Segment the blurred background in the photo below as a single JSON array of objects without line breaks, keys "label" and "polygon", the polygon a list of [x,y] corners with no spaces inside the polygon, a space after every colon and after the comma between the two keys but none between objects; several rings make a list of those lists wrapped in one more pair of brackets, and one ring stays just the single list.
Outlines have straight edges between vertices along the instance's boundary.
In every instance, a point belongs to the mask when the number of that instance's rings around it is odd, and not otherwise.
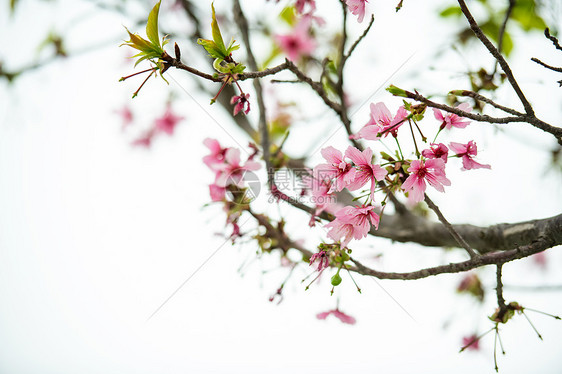
[{"label": "blurred background", "polygon": [[[0,3],[0,373],[149,373],[266,372],[335,373],[344,370],[361,373],[386,372],[493,372],[494,333],[482,339],[479,350],[459,353],[463,337],[488,330],[495,305],[495,269],[477,270],[486,294],[483,300],[455,291],[465,275],[447,275],[416,281],[381,281],[357,276],[362,295],[347,280],[333,297],[328,279],[322,279],[305,292],[302,281],[311,271],[306,265],[297,268],[285,288],[282,303],[268,301],[288,275],[277,254],[260,254],[252,241],[229,242],[221,205],[207,205],[213,174],[200,161],[208,152],[201,142],[211,136],[226,146],[245,147],[250,139],[232,123],[231,112],[208,102],[220,88],[171,69],[167,74],[170,84],[151,78],[135,100],[130,98],[144,78],[118,82],[119,78],[149,66],[133,68],[128,47],[117,48],[127,37],[124,26],[144,36],[144,22],[155,1],[21,0]],[[402,102],[383,91],[388,84],[420,91],[442,101],[450,89],[471,88],[480,67],[493,71],[493,60],[470,38],[461,44],[465,23],[442,1],[406,1],[398,14],[393,3],[372,0],[366,9],[376,17],[372,32],[359,46],[347,68],[347,86],[355,131],[368,120],[370,102],[384,101],[393,113]],[[524,124],[494,125],[473,123],[453,141],[477,140],[480,162],[492,165],[492,170],[450,171],[451,186],[445,194],[431,194],[451,222],[481,225],[544,218],[559,214],[562,202],[559,148],[551,136]],[[508,56],[514,72],[541,119],[559,125],[562,109],[560,75],[529,61],[532,56],[558,66],[562,56],[542,34],[543,25],[530,15],[528,23],[514,20],[507,27],[513,47]],[[284,150],[315,165],[322,160],[318,150],[329,144],[343,150],[347,139],[341,125],[306,86],[272,84],[265,78],[266,99],[272,108],[284,103],[291,116],[291,135]],[[515,318],[500,331],[506,355],[497,354],[500,371],[512,373],[558,373],[562,367],[561,322],[543,315],[527,312],[545,340],[541,342],[523,315]],[[505,298],[531,308],[558,315],[562,313],[561,248],[552,248],[543,256],[510,263],[504,267]],[[464,253],[370,238],[358,246],[358,257],[385,271],[406,271],[464,259]],[[205,54],[193,44],[194,26],[179,2],[162,1],[159,28],[181,47],[184,63],[211,72]],[[311,249],[326,238],[322,229],[308,230],[308,217],[284,205],[270,204],[262,187],[261,211],[287,219],[287,229]],[[242,1],[251,23],[281,35],[291,30],[278,16],[292,1]],[[329,45],[342,21],[338,1],[317,1],[318,13],[327,23],[314,29],[319,45]],[[507,1],[472,1],[474,15],[498,28]],[[180,118],[172,136],[160,134],[147,145],[139,141],[168,109]],[[555,32],[562,26],[558,1],[541,2],[537,15]],[[214,2],[225,38],[237,37],[229,0]],[[268,38],[255,34],[255,53],[261,62],[272,56],[270,67],[283,61]],[[318,320],[316,315],[337,305],[358,320],[356,326],[345,325],[334,319]],[[506,84],[488,93],[499,102],[518,108],[516,97]],[[204,38],[210,36],[210,2],[196,3]],[[357,24],[355,16],[349,16],[350,40],[359,36],[368,22]],[[257,106],[254,102],[248,119],[257,124]],[[243,83],[254,99],[251,83]]]}]

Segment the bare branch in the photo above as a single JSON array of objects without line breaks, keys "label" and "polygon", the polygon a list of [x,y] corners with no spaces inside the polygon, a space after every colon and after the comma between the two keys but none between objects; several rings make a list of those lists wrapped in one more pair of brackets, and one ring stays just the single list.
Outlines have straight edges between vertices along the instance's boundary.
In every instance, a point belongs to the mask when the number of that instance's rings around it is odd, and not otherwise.
[{"label": "bare branch", "polygon": [[439,209],[428,196],[427,194],[424,194],[424,201],[428,204],[429,208],[433,210],[436,214],[438,218],[443,224],[461,247],[465,249],[471,258],[475,258],[476,254],[470,247],[462,237],[446,219]]},{"label": "bare branch", "polygon": [[507,62],[498,50],[483,33],[471,14],[464,0],[458,0],[458,2],[462,11],[469,23],[471,28],[475,34],[482,43],[487,48],[490,53],[497,61],[506,75],[507,78],[523,105],[527,114],[533,116],[534,112],[531,105],[524,95],[515,78]]}]

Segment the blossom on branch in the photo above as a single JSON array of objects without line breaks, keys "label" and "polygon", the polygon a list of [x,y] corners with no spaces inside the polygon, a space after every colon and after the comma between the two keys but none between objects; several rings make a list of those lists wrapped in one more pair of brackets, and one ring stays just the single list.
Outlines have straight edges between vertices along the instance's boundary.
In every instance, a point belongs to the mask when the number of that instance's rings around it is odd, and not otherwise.
[{"label": "blossom on branch", "polygon": [[340,191],[354,181],[356,171],[351,164],[345,161],[341,152],[333,147],[330,146],[321,150],[321,154],[328,163],[317,165],[314,169],[314,174],[318,179],[325,180],[329,180],[336,179],[329,191],[330,193],[334,191]]},{"label": "blossom on branch", "polygon": [[369,140],[379,140],[382,136],[386,137],[390,133],[396,138],[398,129],[406,120],[408,114],[403,106],[400,107],[394,117],[384,103],[380,102],[378,103],[371,103],[370,108],[370,120],[359,132],[351,136],[351,138],[363,138]]},{"label": "blossom on branch", "polygon": [[206,138],[203,143],[211,152],[211,154],[203,157],[203,162],[212,170],[217,170],[216,166],[224,163],[225,155],[227,148],[223,148],[217,140],[210,138]]},{"label": "blossom on branch", "polygon": [[387,170],[377,165],[372,164],[373,151],[369,148],[367,148],[362,152],[350,145],[344,154],[352,160],[357,168],[355,174],[354,181],[346,187],[351,191],[356,190],[364,186],[367,182],[371,182],[370,192],[371,190],[371,199],[373,199],[374,191],[378,181],[383,180],[387,174]]},{"label": "blossom on branch", "polygon": [[361,206],[347,206],[339,210],[335,214],[336,218],[324,226],[329,229],[328,236],[335,241],[341,241],[341,247],[345,248],[352,239],[358,240],[366,237],[372,225],[377,229],[379,222],[379,216],[373,212],[374,206],[370,205],[365,205]]},{"label": "blossom on branch", "polygon": [[350,12],[355,15],[358,16],[358,21],[360,24],[363,20],[365,15],[365,11],[366,3],[369,1],[365,0],[345,0],[346,3]]},{"label": "blossom on branch", "polygon": [[316,262],[318,262],[317,267],[317,271],[320,272],[329,267],[329,263],[330,263],[328,254],[325,250],[321,250],[321,251],[312,255],[309,262],[309,266],[313,265]]},{"label": "blossom on branch", "polygon": [[[450,129],[453,127],[461,128],[465,128],[471,122],[462,117],[457,115],[453,113],[448,113],[444,116],[437,108],[433,108],[434,115],[437,120],[441,121],[440,129],[446,128]],[[460,103],[456,108],[465,112],[471,112],[472,109],[468,103]]]},{"label": "blossom on branch", "polygon": [[445,177],[445,164],[442,159],[430,159],[425,161],[423,160],[413,160],[407,170],[410,174],[402,186],[402,188],[405,192],[409,192],[410,199],[414,202],[421,202],[424,198],[424,194],[427,186],[426,181],[433,187],[439,191],[444,192],[444,186],[450,186],[451,184],[450,180]]},{"label": "blossom on branch", "polygon": [[463,144],[454,142],[449,143],[450,148],[455,152],[456,156],[462,158],[463,167],[460,169],[464,171],[467,170],[476,169],[480,168],[491,169],[491,166],[487,164],[480,164],[472,159],[477,155],[477,146],[475,142],[471,140],[467,144]]},{"label": "blossom on branch", "polygon": [[444,163],[447,163],[448,157],[448,149],[446,145],[442,143],[431,143],[430,148],[422,151],[422,156],[423,156],[428,159],[439,159],[443,160]]},{"label": "blossom on branch", "polygon": [[248,114],[250,110],[249,93],[245,94],[242,93],[241,95],[232,97],[230,102],[233,106],[235,104],[233,111],[233,115],[236,116],[241,110],[244,114]]}]

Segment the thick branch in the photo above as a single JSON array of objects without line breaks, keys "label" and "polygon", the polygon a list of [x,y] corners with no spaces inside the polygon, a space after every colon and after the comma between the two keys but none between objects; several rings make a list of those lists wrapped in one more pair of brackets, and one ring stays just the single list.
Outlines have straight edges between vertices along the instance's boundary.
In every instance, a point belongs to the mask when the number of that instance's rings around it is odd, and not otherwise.
[{"label": "thick branch", "polygon": [[463,272],[484,266],[508,262],[526,257],[554,246],[553,241],[547,237],[541,237],[536,241],[528,245],[519,247],[505,252],[495,252],[473,258],[464,262],[448,264],[406,273],[383,272],[368,268],[353,258],[351,260],[355,265],[355,267],[349,267],[349,269],[358,273],[375,277],[381,279],[412,280],[425,278],[441,274]]}]

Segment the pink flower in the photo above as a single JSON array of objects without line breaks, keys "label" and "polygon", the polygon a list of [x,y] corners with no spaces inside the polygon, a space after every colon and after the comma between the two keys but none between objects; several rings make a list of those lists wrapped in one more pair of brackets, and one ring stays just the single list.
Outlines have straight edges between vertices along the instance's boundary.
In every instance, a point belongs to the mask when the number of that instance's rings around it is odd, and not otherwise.
[{"label": "pink flower", "polygon": [[225,160],[225,154],[228,148],[223,148],[217,140],[209,138],[206,138],[202,143],[209,148],[212,154],[203,157],[203,162],[212,170],[217,170],[217,165],[223,164]]},{"label": "pink flower", "polygon": [[378,181],[384,179],[388,172],[378,165],[372,164],[372,159],[373,153],[371,149],[367,148],[362,152],[355,147],[349,146],[345,154],[348,157],[352,160],[357,168],[355,174],[355,179],[347,188],[351,191],[356,190],[364,186],[367,182],[371,181],[371,199],[373,198],[374,192]]},{"label": "pink flower", "polygon": [[440,159],[447,163],[448,153],[448,148],[442,143],[436,144],[438,143],[431,143],[430,148],[422,151],[422,155],[426,158],[431,159]]},{"label": "pink flower", "polygon": [[451,184],[450,180],[446,178],[444,169],[446,164],[440,159],[431,159],[424,162],[423,160],[413,160],[407,171],[411,173],[401,187],[406,192],[410,191],[410,199],[414,202],[419,202],[423,200],[426,187],[426,180],[432,186],[440,192],[444,192],[444,186],[448,186]]},{"label": "pink flower", "polygon": [[226,188],[213,183],[213,184],[209,185],[209,189],[211,200],[214,202],[221,201],[225,198]]},{"label": "pink flower", "polygon": [[318,261],[317,271],[320,272],[329,267],[329,257],[326,251],[322,250],[321,251],[312,255],[309,262],[309,266],[313,265],[314,262]]},{"label": "pink flower", "polygon": [[334,191],[340,191],[354,181],[356,169],[352,167],[352,165],[343,160],[343,156],[341,152],[333,147],[330,146],[321,150],[322,155],[328,163],[317,165],[314,169],[314,176],[319,180],[330,180],[336,178],[334,183],[329,191],[330,193]]},{"label": "pink flower", "polygon": [[[442,122],[440,128],[441,129],[445,128],[450,129],[453,127],[461,128],[465,128],[471,121],[464,121],[464,117],[461,117],[453,113],[448,113],[444,116],[438,109],[433,108],[434,115],[436,119]],[[457,109],[461,110],[465,112],[470,112],[472,109],[468,103],[462,103],[457,106]]]},{"label": "pink flower", "polygon": [[405,121],[407,117],[407,112],[403,106],[399,108],[394,118],[384,103],[380,102],[375,104],[371,103],[370,108],[371,112],[369,122],[356,134],[352,138],[363,138],[369,140],[379,140],[381,137],[386,136],[390,133],[395,137],[397,136],[397,130]]},{"label": "pink flower", "polygon": [[304,13],[304,7],[308,4],[310,8],[310,12],[314,12],[314,11],[316,8],[315,0],[297,0],[295,4],[295,8],[297,12],[297,13],[302,14]]},{"label": "pink flower", "polygon": [[176,125],[182,120],[184,119],[184,117],[178,116],[172,113],[171,106],[172,105],[168,105],[166,111],[162,117],[155,120],[155,129],[167,133],[168,135],[172,135]]},{"label": "pink flower", "polygon": [[151,130],[147,132],[139,138],[135,140],[131,143],[133,146],[138,146],[148,148],[150,147],[152,143],[152,139],[154,138],[155,132],[153,128],[152,130]]},{"label": "pink flower", "polygon": [[365,9],[366,3],[369,1],[365,0],[346,0],[346,3],[348,7],[350,12],[355,15],[358,16],[358,21],[360,24],[363,20],[365,15]]},{"label": "pink flower", "polygon": [[217,175],[215,180],[215,184],[222,187],[226,187],[232,184],[237,186],[243,189],[244,176],[245,172],[258,170],[261,166],[258,162],[248,161],[243,165],[240,164],[240,150],[235,148],[228,148],[225,153],[224,163],[217,166]]},{"label": "pink flower", "polygon": [[336,201],[336,195],[330,192],[332,185],[330,180],[320,179],[315,178],[312,176],[304,176],[303,179],[305,186],[312,194],[312,202],[317,206],[311,218],[309,224],[311,227],[315,226],[315,217],[325,210],[331,212],[337,204]]},{"label": "pink flower", "polygon": [[300,57],[309,55],[314,51],[316,44],[313,38],[309,34],[310,19],[303,19],[295,27],[292,33],[287,35],[275,35],[275,38],[280,47],[291,61],[297,61]]},{"label": "pink flower", "polygon": [[125,105],[120,109],[115,111],[122,119],[122,129],[124,129],[133,122],[133,114],[129,106]]},{"label": "pink flower", "polygon": [[324,320],[331,314],[332,314],[337,318],[343,323],[350,324],[352,325],[356,323],[356,319],[353,317],[346,314],[342,312],[338,309],[337,308],[333,310],[331,310],[326,312],[318,313],[316,317],[319,319]]},{"label": "pink flower", "polygon": [[[233,112],[233,116],[236,116],[242,110],[244,114],[248,114],[250,110],[250,103],[248,100],[250,96],[248,92],[247,94],[242,94],[239,96],[233,96],[230,103],[233,105],[236,104],[234,107]],[[246,109],[243,108],[246,107]]]},{"label": "pink flower", "polygon": [[373,212],[374,206],[347,206],[341,209],[335,214],[336,218],[331,222],[330,222],[324,226],[329,229],[328,237],[336,241],[341,241],[341,246],[342,248],[346,247],[351,240],[354,239],[358,240],[366,237],[372,225],[377,229],[379,222],[379,216]]},{"label": "pink flower", "polygon": [[473,335],[463,337],[463,348],[465,348],[469,350],[479,350],[479,340],[477,335],[475,334],[471,334]]},{"label": "pink flower", "polygon": [[471,140],[466,144],[451,142],[449,145],[451,149],[458,157],[462,157],[463,167],[460,169],[464,171],[467,170],[482,168],[491,169],[491,166],[486,164],[480,164],[472,159],[477,155],[477,146],[475,142]]}]

